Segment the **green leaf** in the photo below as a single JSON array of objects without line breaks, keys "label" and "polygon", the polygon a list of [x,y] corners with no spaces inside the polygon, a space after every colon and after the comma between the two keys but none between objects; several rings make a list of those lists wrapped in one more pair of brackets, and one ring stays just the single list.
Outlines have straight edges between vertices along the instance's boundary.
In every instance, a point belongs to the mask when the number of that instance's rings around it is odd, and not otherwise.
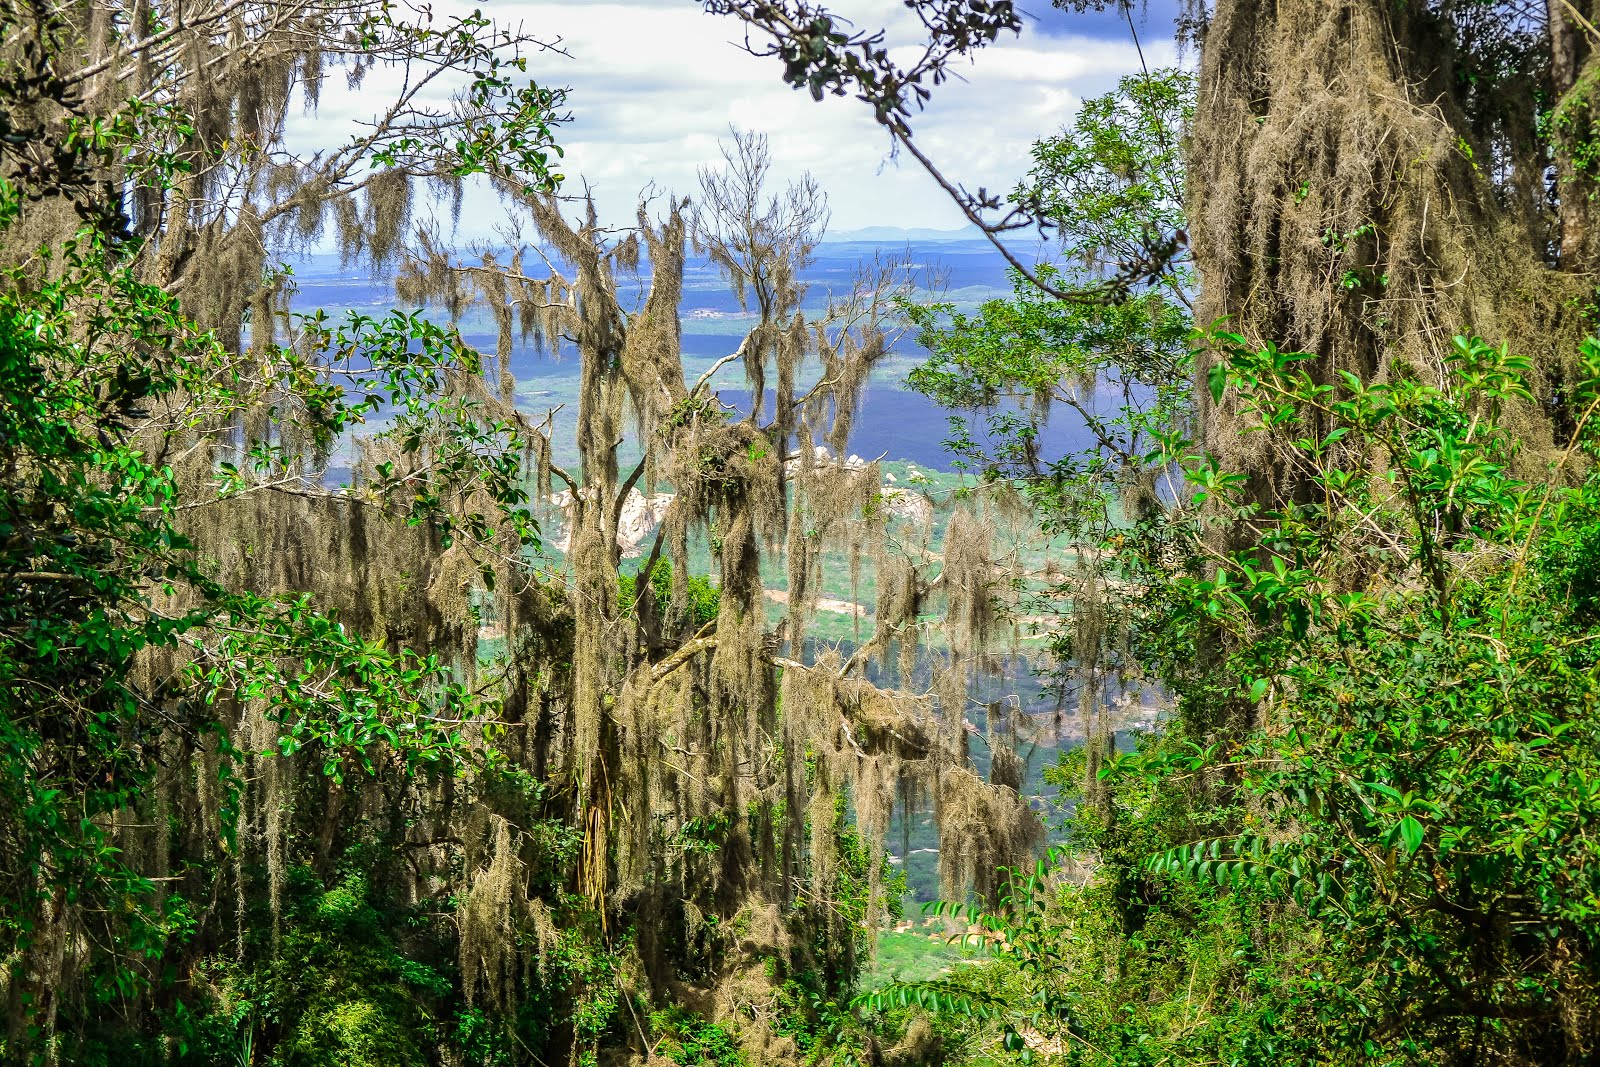
[{"label": "green leaf", "polygon": [[1398,828],[1398,836],[1403,843],[1408,855],[1414,855],[1421,846],[1424,838],[1424,830],[1422,825],[1414,816],[1406,815],[1400,822]]},{"label": "green leaf", "polygon": [[1219,361],[1211,366],[1207,372],[1207,381],[1210,394],[1214,402],[1220,403],[1226,389],[1229,369],[1226,363]]}]

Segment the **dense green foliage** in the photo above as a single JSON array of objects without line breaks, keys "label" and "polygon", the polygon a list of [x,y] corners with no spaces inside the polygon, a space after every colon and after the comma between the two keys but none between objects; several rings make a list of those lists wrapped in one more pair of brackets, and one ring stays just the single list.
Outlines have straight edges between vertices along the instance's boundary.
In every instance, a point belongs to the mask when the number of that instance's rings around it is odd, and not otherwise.
[{"label": "dense green foliage", "polygon": [[[69,16],[0,4],[10,69],[0,81],[0,246],[0,734],[0,1060],[42,1064],[271,1063],[280,1067],[635,1063],[754,1067],[769,1056],[816,1065],[1581,1064],[1600,1046],[1600,339],[1545,365],[1467,332],[1369,378],[1219,323],[1194,330],[1197,275],[1185,252],[1185,137],[1197,111],[1193,76],[1147,71],[1082,106],[1071,128],[1041,142],[1013,205],[1060,236],[1058,261],[1014,274],[1015,296],[977,308],[903,305],[933,355],[911,383],[953,411],[952,449],[979,493],[1022,494],[1043,532],[1073,539],[1072,560],[1030,588],[1088,739],[1048,775],[1073,810],[1062,846],[1002,879],[991,899],[933,905],[964,951],[941,953],[938,972],[861,986],[877,923],[898,919],[905,882],[851,812],[894,806],[908,766],[948,758],[891,716],[852,721],[837,697],[894,707],[886,691],[833,676],[813,734],[773,729],[816,713],[768,684],[810,670],[760,627],[760,561],[746,551],[714,582],[659,558],[630,575],[605,558],[567,592],[531,578],[534,432],[511,402],[509,301],[494,389],[460,335],[418,313],[290,318],[262,298],[232,306],[231,338],[148,277],[140,256],[166,238],[117,189],[149,198],[239,144],[177,108],[132,101],[95,115],[55,69],[81,29]],[[461,107],[364,142],[374,212],[404,219],[380,181],[490,174],[514,197],[550,188],[554,95],[516,77],[526,64],[479,14],[430,30],[377,4],[342,42],[362,52],[388,46],[469,78]],[[1540,207],[1563,227],[1548,256],[1579,263],[1592,165],[1589,46],[1551,39],[1559,101],[1496,102],[1496,92],[1525,82],[1537,35],[1467,34],[1494,5],[1424,6],[1423,23],[1456,26],[1488,143],[1518,143],[1525,120],[1558,150]],[[820,15],[780,51],[790,81],[819,95],[856,85],[894,133],[949,60],[1016,21],[1009,4],[969,4],[927,23],[934,47],[911,72]],[[383,545],[294,556],[311,567],[383,556],[388,615],[354,620],[253,559],[331,527]],[[718,417],[697,464],[734,545],[754,543],[747,493],[776,464],[768,437]],[[1336,298],[1375,302],[1389,287],[1378,224],[1354,218],[1319,244]],[[676,822],[611,780],[699,746],[733,758],[669,783],[708,794]],[[574,775],[545,773],[566,737],[549,693],[583,689],[592,749]],[[587,260],[583,312],[604,304],[603,273],[639,253],[581,241],[547,201],[527,200]],[[597,627],[610,617],[667,620],[687,638],[630,654]],[[1131,736],[1107,711],[1136,690],[1165,702],[1158,729]],[[1051,456],[1039,444],[1046,419],[1065,407],[1087,428],[1089,447]],[[372,420],[360,478],[330,487],[329,454]],[[474,651],[485,605],[521,615],[481,660]],[[659,232],[640,214],[654,272],[659,245],[686,239],[677,210]],[[618,310],[572,328],[617,337],[640,324]],[[698,385],[662,425],[700,431]],[[614,468],[616,438],[596,420],[587,448]],[[596,629],[574,625],[570,598],[588,599]],[[740,777],[745,758],[768,763],[762,789]],[[632,847],[633,881],[606,882]],[[868,763],[872,774],[799,790]],[[757,744],[733,753],[742,716]],[[771,869],[783,893],[749,891]],[[1302,183],[1283,203],[1330,193]],[[268,267],[263,294],[289,281]]]},{"label": "dense green foliage", "polygon": [[[956,448],[978,472],[1026,491],[1042,523],[1078,536],[1080,578],[1054,589],[1066,680],[1158,683],[1173,708],[1159,729],[1118,753],[1093,738],[1049,775],[1075,809],[1065,850],[1017,876],[994,908],[941,904],[994,958],[937,980],[890,984],[862,995],[857,1005],[890,1036],[930,1013],[949,1059],[960,1063],[1583,1063],[1594,1051],[1600,956],[1593,932],[1600,871],[1589,829],[1600,812],[1593,593],[1600,479],[1594,466],[1600,343],[1588,341],[1563,372],[1570,439],[1551,453],[1519,439],[1530,405],[1551,403],[1539,368],[1500,345],[1462,335],[1442,355],[1440,381],[1402,373],[1383,383],[1316,376],[1316,357],[1260,345],[1220,327],[1194,335],[1176,302],[1156,292],[1106,309],[1053,298],[1020,279],[1016,298],[965,317],[945,308],[922,316],[933,359],[912,381],[956,412]],[[1158,173],[1159,141],[1120,157],[1138,77],[1118,97],[1090,103],[1073,133],[1040,145],[1036,159],[1072,161],[1056,211],[1068,221],[1068,259],[1093,276],[1094,245],[1073,245],[1073,226],[1106,218],[1095,178]],[[1087,452],[1042,461],[1033,442],[1050,405],[1077,407],[1096,442]],[[1253,465],[1230,470],[1192,444],[1191,411],[1203,400]],[[1129,200],[1128,226],[1183,224],[1153,200]],[[1192,367],[1208,368],[1195,396]]]},{"label": "dense green foliage", "polygon": [[[1192,458],[1186,471],[1200,498],[1178,524],[1151,524],[1127,538],[1118,559],[1148,592],[1135,619],[1140,657],[1177,695],[1177,717],[1101,771],[1110,802],[1079,807],[1071,849],[1097,861],[1089,883],[1050,891],[1045,863],[994,911],[969,915],[1003,942],[997,971],[885,990],[870,999],[878,1007],[909,1003],[996,1022],[996,1040],[1032,1059],[1048,1053],[1062,1028],[1060,1055],[1082,1063],[1467,1062],[1510,1054],[1537,1063],[1581,1059],[1600,963],[1593,920],[1600,868],[1588,830],[1600,810],[1592,590],[1600,482],[1592,461],[1600,442],[1588,421],[1548,481],[1515,477],[1518,447],[1499,427],[1503,407],[1527,396],[1526,362],[1474,338],[1457,338],[1449,383],[1317,386],[1298,367],[1302,354],[1252,350],[1230,334],[1211,338],[1227,354],[1211,387],[1237,393],[1258,432],[1307,470],[1323,492],[1288,511],[1265,512],[1241,498],[1244,479]],[[1583,410],[1596,407],[1600,342],[1584,348]],[[1336,442],[1375,456],[1373,468],[1352,474],[1329,459]],[[1246,522],[1257,532],[1254,544],[1226,552],[1216,537]],[[1057,779],[1081,794],[1076,773]],[[1313,429],[1329,413],[1339,428]]]},{"label": "dense green foliage", "polygon": [[[104,916],[105,970],[92,979],[109,999],[129,994],[149,977],[126,963],[125,949],[159,959],[167,937],[181,937],[186,901],[167,897],[122,864],[101,820],[147,790],[161,763],[159,732],[174,727],[201,745],[219,746],[218,786],[225,796],[235,791],[235,756],[218,729],[217,701],[260,698],[282,730],[282,751],[310,751],[330,778],[374,771],[375,761],[399,758],[410,766],[456,758],[459,739],[439,722],[462,718],[474,699],[436,660],[369,644],[296,596],[265,596],[218,582],[173,519],[187,505],[171,467],[152,460],[152,442],[132,436],[127,423],[152,406],[181,403],[196,417],[226,415],[235,398],[213,376],[222,356],[211,337],[192,328],[169,298],[138,283],[94,232],[85,232],[57,281],[0,296],[0,368],[10,401],[0,413],[9,458],[0,503],[5,599],[0,605],[0,727],[8,868],[3,893],[8,935],[26,946],[36,915],[77,904]],[[336,433],[383,398],[410,408],[396,428],[444,417],[426,400],[443,370],[466,352],[453,337],[418,319],[397,316],[385,321],[353,320],[327,337],[367,369],[353,377],[354,402],[340,390],[326,394],[316,416],[324,432]],[[135,667],[154,648],[182,652],[171,674],[154,678]],[[67,309],[90,294],[100,313],[84,332]],[[232,843],[234,807],[224,800],[219,828],[224,849]],[[465,420],[452,425],[459,441],[494,433]],[[501,497],[515,508],[520,490],[502,479]]]},{"label": "dense green foliage", "polygon": [[[1468,1061],[1488,1047],[1544,1063],[1583,1054],[1598,965],[1592,918],[1600,872],[1585,828],[1597,812],[1594,614],[1586,596],[1600,487],[1592,466],[1600,344],[1585,344],[1576,397],[1584,417],[1571,446],[1539,481],[1518,478],[1518,443],[1501,429],[1504,408],[1530,397],[1527,362],[1474,338],[1457,338],[1444,388],[1418,383],[1313,385],[1293,354],[1252,351],[1226,335],[1212,391],[1236,390],[1256,427],[1306,470],[1322,493],[1290,511],[1248,514],[1261,543],[1171,584],[1175,610],[1162,621],[1170,635],[1192,626],[1218,626],[1229,654],[1201,675],[1166,667],[1186,699],[1187,740],[1215,733],[1214,708],[1241,704],[1254,728],[1226,751],[1198,752],[1199,770],[1237,795],[1241,815],[1231,834],[1185,844],[1150,863],[1150,870],[1258,893],[1267,908],[1302,908],[1310,933],[1296,952],[1271,956],[1273,998],[1256,1017],[1256,1053],[1318,1050],[1398,1062],[1426,1054]],[[1169,749],[1111,771],[1167,777],[1197,760]],[[1190,472],[1223,517],[1243,506],[1226,477]],[[1336,443],[1374,458],[1370,471],[1349,471],[1331,456]]]},{"label": "dense green foliage", "polygon": [[[8,1029],[0,1037],[5,1062],[371,1064],[418,1061],[442,1046],[467,1063],[512,1063],[512,1042],[537,1045],[560,1026],[544,1004],[524,1003],[511,1021],[465,1005],[449,917],[457,902],[396,899],[397,825],[333,829],[340,795],[384,781],[470,771],[486,791],[537,801],[537,790],[458,724],[483,715],[485,703],[441,657],[357,633],[308,595],[243,582],[193,541],[194,524],[265,493],[303,494],[337,441],[381,413],[375,444],[404,462],[382,464],[358,491],[363,503],[435,543],[538,545],[520,469],[518,430],[448,384],[479,373],[478,357],[453,331],[416,314],[298,319],[295,344],[274,346],[248,367],[161,288],[140,279],[143,242],[108,195],[104,167],[171,134],[180,146],[133,173],[145,177],[184,173],[193,125],[179,112],[136,110],[102,126],[49,70],[65,61],[69,23],[6,4],[0,25],[31,40],[22,58],[47,73],[5,82],[7,117],[65,113],[67,135],[38,129],[6,142],[11,153],[35,137],[61,137],[49,166],[8,164],[0,185],[0,233],[13,253],[0,281],[0,919]],[[475,70],[476,134],[450,146],[457,175],[510,163],[534,183],[548,179],[549,94],[512,82],[476,16],[451,36],[401,23],[386,9],[363,24],[376,37],[403,39],[417,54]],[[274,873],[242,859],[240,797],[270,758],[304,773],[281,803],[289,837],[311,861]],[[602,954],[575,922],[544,983],[577,1016]],[[260,414],[263,393],[282,432],[262,436],[246,451],[196,445]],[[83,222],[67,240],[30,247],[32,214],[63,199]],[[144,817],[152,850],[177,861],[160,879],[118,847],[117,830]],[[245,707],[271,724],[265,752],[244,750],[234,722]],[[407,144],[368,144],[379,155],[427,153],[427,130],[417,124]],[[546,825],[551,868],[570,860],[574,844]],[[199,793],[180,807],[161,800],[192,769]],[[238,883],[237,905],[219,899],[230,869]],[[310,813],[331,806],[318,831]]]},{"label": "dense green foliage", "polygon": [[[718,606],[718,593],[710,579],[699,575],[691,575],[688,583],[685,608],[689,621],[696,627],[704,626],[716,618]],[[670,565],[658,562],[649,572],[649,585],[658,617],[668,617],[672,609],[672,582]],[[619,596],[624,610],[633,611],[635,599],[640,595],[637,591],[638,574],[620,574],[619,579]]]}]

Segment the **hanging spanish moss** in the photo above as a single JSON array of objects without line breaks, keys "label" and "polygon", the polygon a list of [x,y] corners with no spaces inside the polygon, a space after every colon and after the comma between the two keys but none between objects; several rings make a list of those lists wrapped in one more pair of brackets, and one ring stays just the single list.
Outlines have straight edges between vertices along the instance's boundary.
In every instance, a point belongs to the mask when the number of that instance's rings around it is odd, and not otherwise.
[{"label": "hanging spanish moss", "polygon": [[[185,114],[144,147],[182,163],[157,179],[132,154],[106,182],[126,187],[140,244],[132,269],[174,295],[215,346],[226,402],[174,393],[128,432],[185,490],[176,522],[186,560],[255,600],[218,599],[151,577],[151,611],[212,613],[208,629],[141,653],[133,674],[153,702],[176,691],[165,728],[137,742],[161,752],[160,771],[103,828],[140,880],[126,894],[173,932],[173,949],[133,962],[116,1010],[133,1030],[172,1011],[172,988],[224,1019],[264,981],[306,991],[269,1023],[236,1013],[284,1049],[313,1047],[337,1020],[360,1016],[413,1060],[439,1014],[516,1035],[530,1013],[549,1014],[539,1062],[583,1062],[605,1041],[640,1061],[652,1050],[642,1020],[617,1032],[584,1031],[581,1007],[607,997],[627,1007],[684,1004],[739,1028],[757,1063],[795,1059],[793,1040],[740,1013],[791,975],[819,972],[838,988],[858,973],[864,931],[838,907],[865,852],[865,922],[888,913],[886,836],[896,810],[930,798],[946,834],[940,873],[951,892],[993,893],[995,865],[1022,861],[1039,840],[1038,821],[1018,795],[1016,756],[995,755],[985,783],[967,759],[966,690],[998,633],[992,517],[957,511],[940,556],[928,548],[931,526],[895,517],[877,464],[846,452],[865,383],[894,341],[893,299],[908,287],[902,264],[872,266],[813,317],[798,279],[826,225],[826,200],[809,180],[769,197],[765,142],[740,134],[697,197],[644,203],[626,227],[603,225],[592,201],[563,199],[520,173],[492,171],[493,188],[537,240],[460,250],[425,215],[425,198],[460,206],[458,139],[481,116],[462,100],[437,110],[418,97],[428,29],[394,24],[390,7],[351,3],[177,7],[138,1],[69,6],[95,106],[115,114],[130,93]],[[126,918],[62,895],[43,897],[27,948],[0,973],[10,1029],[88,1041],[94,969]],[[679,317],[687,249],[703,248],[757,321],[720,364],[741,371],[756,400],[741,418],[685,370]],[[296,315],[293,277],[278,261],[326,240],[349,262],[392,273],[400,302],[444,313],[340,324]],[[408,73],[400,101],[351,145],[299,158],[283,142],[291,109],[315,104],[341,72],[352,89],[380,64]],[[556,418],[520,410],[513,361],[522,346],[578,360],[575,467],[557,465]],[[827,560],[844,559],[854,599],[876,571],[881,622],[846,654],[807,641]],[[932,693],[909,690],[925,607],[937,586],[945,598],[950,667]],[[73,220],[49,207],[7,234],[8,252],[70,233]],[[371,383],[386,361],[425,367],[426,397]],[[480,311],[495,324],[493,351],[471,352],[451,326]],[[530,516],[565,517],[562,558],[540,555]],[[768,626],[769,575],[788,577],[786,620]],[[488,51],[520,41],[466,21],[455,28]],[[900,688],[867,680],[869,657],[899,662]],[[618,275],[649,279],[640,302],[623,301]],[[987,738],[997,753],[1019,736],[999,719]],[[240,620],[265,603],[282,632]],[[128,33],[154,39],[124,71]],[[694,545],[709,546],[709,574],[691,573]],[[310,629],[315,655],[281,636]],[[606,966],[577,967],[573,943]]]},{"label": "hanging spanish moss", "polygon": [[[1232,315],[1229,327],[1255,343],[1311,352],[1315,380],[1332,383],[1340,372],[1374,383],[1412,375],[1439,381],[1453,334],[1466,327],[1533,359],[1545,405],[1528,405],[1515,424],[1532,464],[1565,432],[1560,397],[1570,355],[1583,331],[1588,237],[1581,235],[1583,177],[1565,160],[1556,196],[1569,207],[1557,213],[1544,177],[1549,157],[1570,160],[1535,129],[1536,98],[1551,92],[1533,72],[1548,68],[1540,56],[1512,64],[1507,57],[1542,48],[1541,36],[1489,5],[1395,4],[1367,0],[1266,4],[1250,0],[1221,0],[1206,25],[1188,189],[1196,263],[1203,281],[1197,322]],[[1294,496],[1293,472],[1260,453],[1264,436],[1235,434],[1240,420],[1200,410],[1207,446],[1230,469],[1250,470],[1266,492]],[[1574,86],[1592,47],[1579,31],[1581,14],[1552,4],[1558,36],[1567,41],[1565,85]],[[1581,130],[1588,90],[1557,87],[1564,129]]]}]

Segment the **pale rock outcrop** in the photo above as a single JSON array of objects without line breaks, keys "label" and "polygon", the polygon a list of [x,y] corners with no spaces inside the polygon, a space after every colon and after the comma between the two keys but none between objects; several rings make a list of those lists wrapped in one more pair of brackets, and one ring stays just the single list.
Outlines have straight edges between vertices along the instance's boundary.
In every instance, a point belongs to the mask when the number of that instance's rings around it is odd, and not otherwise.
[{"label": "pale rock outcrop", "polygon": [[934,512],[933,502],[923,493],[908,489],[891,487],[884,488],[882,496],[889,513],[894,517],[921,526],[927,526],[932,523]]},{"label": "pale rock outcrop", "polygon": [[[665,492],[645,495],[636,488],[630,490],[623,504],[618,523],[618,545],[623,558],[636,558],[643,554],[642,545],[652,536],[676,494]],[[574,496],[571,490],[563,490],[550,496],[548,502],[561,512],[560,529],[547,539],[548,544],[565,553],[570,547],[571,512]]]}]

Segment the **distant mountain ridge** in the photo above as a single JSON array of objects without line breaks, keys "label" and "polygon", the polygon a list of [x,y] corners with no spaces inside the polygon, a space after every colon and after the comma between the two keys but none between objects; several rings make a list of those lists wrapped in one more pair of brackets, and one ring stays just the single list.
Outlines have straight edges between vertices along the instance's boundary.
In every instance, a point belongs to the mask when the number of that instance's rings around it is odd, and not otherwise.
[{"label": "distant mountain ridge", "polygon": [[824,236],[823,243],[876,243],[923,242],[956,242],[984,240],[984,234],[976,227],[970,225],[959,229],[947,230],[927,228],[906,228],[886,226],[872,226],[859,229],[830,232]]},{"label": "distant mountain ridge", "polygon": [[[884,246],[902,246],[906,244],[986,242],[986,237],[980,229],[970,225],[964,228],[949,230],[920,227],[907,228],[887,226],[874,226],[851,230],[827,231],[822,238],[821,244],[864,244]],[[371,275],[367,269],[346,264],[338,250],[313,245],[283,258],[291,263],[324,270],[339,269],[354,274]],[[494,249],[498,254],[509,255],[508,249]],[[390,272],[386,271],[381,275],[387,277]]]}]

